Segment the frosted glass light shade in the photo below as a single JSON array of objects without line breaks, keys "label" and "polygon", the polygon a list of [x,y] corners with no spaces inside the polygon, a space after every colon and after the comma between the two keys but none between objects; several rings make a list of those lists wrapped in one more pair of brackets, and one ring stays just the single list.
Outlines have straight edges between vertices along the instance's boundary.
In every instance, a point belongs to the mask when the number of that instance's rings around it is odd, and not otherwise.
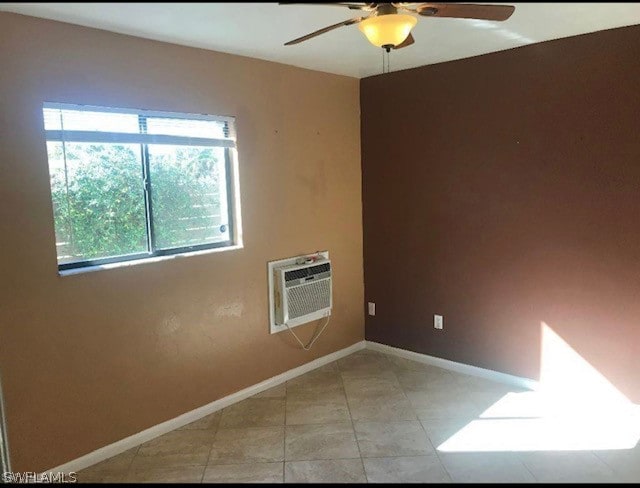
[{"label": "frosted glass light shade", "polygon": [[417,19],[411,15],[395,14],[387,14],[370,17],[359,23],[358,26],[372,44],[378,47],[389,46],[389,45],[396,46],[402,43],[408,36],[411,30],[417,24]]}]

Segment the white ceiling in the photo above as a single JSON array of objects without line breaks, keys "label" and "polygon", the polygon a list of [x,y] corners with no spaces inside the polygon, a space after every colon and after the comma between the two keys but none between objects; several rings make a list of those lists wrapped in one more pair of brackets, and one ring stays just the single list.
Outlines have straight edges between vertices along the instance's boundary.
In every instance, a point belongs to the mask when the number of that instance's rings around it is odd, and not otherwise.
[{"label": "white ceiling", "polygon": [[[382,73],[382,50],[371,45],[355,25],[343,27],[296,45],[284,46],[285,42],[329,25],[358,16],[359,12],[345,7],[322,5],[280,5],[273,3],[26,3],[19,4],[0,3],[1,10],[88,26],[141,37],[263,59],[311,69],[361,78]],[[511,3],[517,7],[511,18],[503,22],[420,17],[413,31],[415,45],[390,53],[390,66],[392,71],[484,54],[542,41],[640,23],[640,3]]]}]

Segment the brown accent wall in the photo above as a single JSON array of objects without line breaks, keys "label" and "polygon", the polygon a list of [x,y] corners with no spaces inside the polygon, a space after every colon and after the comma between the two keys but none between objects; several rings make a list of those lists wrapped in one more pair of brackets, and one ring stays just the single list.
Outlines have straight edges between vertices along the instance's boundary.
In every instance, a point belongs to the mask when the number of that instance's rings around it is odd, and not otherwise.
[{"label": "brown accent wall", "polygon": [[[0,12],[0,371],[5,392],[11,453],[14,471],[49,469],[258,382],[360,341],[364,334],[363,304],[359,80],[246,58],[168,44]],[[155,110],[235,115],[237,122],[244,249],[64,277],[58,277],[42,112],[43,101],[53,101]],[[334,264],[334,311],[331,324],[310,352],[301,351],[289,334],[268,335],[267,261],[325,249],[329,250]],[[303,338],[310,337],[314,326],[308,325],[296,329]]]},{"label": "brown accent wall", "polygon": [[[539,378],[541,322],[545,322],[579,354],[627,396],[640,402],[640,25],[543,43],[478,57],[367,78],[361,81],[361,126],[363,181],[365,300],[377,302],[376,317],[366,317],[366,339],[510,374]],[[433,314],[444,314],[444,330],[433,329]]]}]

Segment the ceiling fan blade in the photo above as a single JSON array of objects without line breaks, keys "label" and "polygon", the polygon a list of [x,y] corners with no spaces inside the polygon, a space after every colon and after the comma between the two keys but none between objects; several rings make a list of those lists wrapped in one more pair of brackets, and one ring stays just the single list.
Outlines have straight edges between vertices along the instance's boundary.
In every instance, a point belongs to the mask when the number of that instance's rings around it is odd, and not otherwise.
[{"label": "ceiling fan blade", "polygon": [[423,3],[416,7],[416,12],[423,16],[474,19],[498,21],[503,21],[508,19],[514,11],[516,7],[509,5],[493,5],[471,4],[445,3]]},{"label": "ceiling fan blade", "polygon": [[411,33],[409,33],[408,37],[400,44],[394,47],[393,49],[400,49],[411,45],[414,44],[415,41]]},{"label": "ceiling fan blade", "polygon": [[359,10],[373,10],[375,5],[376,4],[368,3],[345,2],[329,3],[324,3],[310,2],[306,3],[296,2],[279,2],[279,5],[316,5],[335,6],[339,6],[346,7],[350,9]]},{"label": "ceiling fan blade", "polygon": [[358,17],[329,26],[306,35],[295,39],[285,43],[285,46],[296,44],[304,41],[332,30],[343,26],[347,26],[359,23],[367,17]]}]

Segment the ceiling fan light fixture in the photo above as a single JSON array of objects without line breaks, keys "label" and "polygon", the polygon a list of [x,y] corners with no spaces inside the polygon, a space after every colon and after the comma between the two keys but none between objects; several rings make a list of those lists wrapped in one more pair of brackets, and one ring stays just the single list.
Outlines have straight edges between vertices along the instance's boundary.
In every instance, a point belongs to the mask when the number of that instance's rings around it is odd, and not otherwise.
[{"label": "ceiling fan light fixture", "polygon": [[378,47],[393,46],[397,46],[406,40],[412,29],[417,24],[417,19],[411,15],[397,14],[387,14],[383,15],[378,15],[370,17],[362,21],[358,25],[360,31],[364,33],[368,40],[374,45]]}]

